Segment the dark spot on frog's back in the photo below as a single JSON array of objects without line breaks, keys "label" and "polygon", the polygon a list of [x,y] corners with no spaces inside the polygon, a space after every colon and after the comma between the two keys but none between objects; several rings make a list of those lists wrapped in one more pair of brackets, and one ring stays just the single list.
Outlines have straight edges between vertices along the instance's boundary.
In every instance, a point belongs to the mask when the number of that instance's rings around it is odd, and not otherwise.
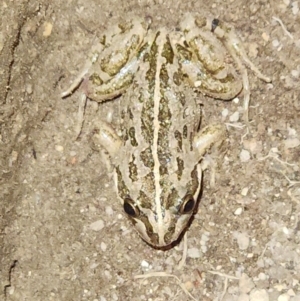
[{"label": "dark spot on frog's back", "polygon": [[135,157],[132,153],[132,158],[130,162],[129,163],[129,176],[132,181],[135,182],[138,180],[138,176],[137,165],[135,163]]},{"label": "dark spot on frog's back", "polygon": [[182,176],[184,168],[184,162],[181,158],[177,157],[176,159],[177,163],[177,176],[178,180],[180,180]]},{"label": "dark spot on frog's back", "polygon": [[128,132],[130,139],[131,145],[137,147],[135,146],[139,146],[138,145],[135,135],[135,128],[133,127],[131,127]]},{"label": "dark spot on frog's back", "polygon": [[150,146],[148,147],[142,151],[140,153],[140,158],[144,165],[145,166],[151,169],[154,167],[154,163],[152,153],[151,147]]},{"label": "dark spot on frog's back", "polygon": [[173,64],[174,58],[174,53],[172,48],[171,45],[169,37],[169,35],[168,34],[166,38],[167,40],[168,41],[164,44],[161,56],[165,58],[167,63],[169,64]]},{"label": "dark spot on frog's back", "polygon": [[161,176],[168,175],[168,169],[166,165],[160,165],[159,170],[159,172]]}]

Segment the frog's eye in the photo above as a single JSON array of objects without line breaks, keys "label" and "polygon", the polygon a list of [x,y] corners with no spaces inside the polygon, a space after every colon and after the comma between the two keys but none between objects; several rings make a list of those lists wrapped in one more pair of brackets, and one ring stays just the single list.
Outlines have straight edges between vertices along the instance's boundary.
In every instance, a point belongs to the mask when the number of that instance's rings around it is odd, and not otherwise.
[{"label": "frog's eye", "polygon": [[189,194],[187,194],[184,198],[183,203],[181,205],[179,212],[182,214],[187,214],[194,210],[196,203],[193,197],[193,195]]},{"label": "frog's eye", "polygon": [[131,217],[135,217],[139,216],[140,212],[138,207],[134,204],[133,200],[129,198],[125,198],[123,206],[125,213]]}]

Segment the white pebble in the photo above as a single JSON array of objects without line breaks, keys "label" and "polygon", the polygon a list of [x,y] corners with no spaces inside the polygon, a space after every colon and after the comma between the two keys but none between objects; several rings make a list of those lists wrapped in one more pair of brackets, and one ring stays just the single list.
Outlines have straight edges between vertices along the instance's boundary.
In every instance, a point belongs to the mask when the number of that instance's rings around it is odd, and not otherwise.
[{"label": "white pebble", "polygon": [[221,115],[222,113],[222,117],[227,117],[229,113],[229,110],[225,108],[224,110],[223,108]]},{"label": "white pebble", "polygon": [[62,147],[64,146],[58,145],[55,146],[56,151],[63,152],[64,148]]},{"label": "white pebble", "polygon": [[250,188],[246,187],[242,189],[241,194],[243,196],[247,196],[249,189]]},{"label": "white pebble", "polygon": [[197,248],[192,248],[188,249],[187,253],[188,257],[193,258],[199,258],[201,257],[201,253],[199,249]]},{"label": "white pebble", "polygon": [[239,289],[242,293],[246,293],[246,294],[250,292],[255,286],[254,282],[252,280],[248,275],[244,274],[243,273],[239,281]]},{"label": "white pebble", "polygon": [[105,209],[105,211],[108,216],[112,216],[114,213],[114,212],[111,206],[107,206]]},{"label": "white pebble", "polygon": [[202,247],[201,245],[201,249],[202,253],[206,253],[207,251],[207,246],[203,245]]},{"label": "white pebble", "polygon": [[292,76],[296,78],[300,77],[299,76],[299,72],[300,74],[299,70],[292,70],[291,73]]},{"label": "white pebble", "polygon": [[288,228],[287,227],[283,227],[282,230],[284,234],[289,235],[290,232]]},{"label": "white pebble", "polygon": [[263,281],[267,279],[268,278],[266,274],[261,272],[260,274],[259,272],[258,278]]},{"label": "white pebble", "polygon": [[283,294],[279,296],[277,300],[278,301],[289,301],[290,300],[290,296],[287,294]]},{"label": "white pebble", "polygon": [[89,225],[91,226],[89,226],[91,230],[95,231],[99,231],[103,229],[105,225],[103,220],[99,220],[91,224]]},{"label": "white pebble", "polygon": [[205,242],[209,241],[209,236],[205,234],[202,234],[201,239],[201,241]]},{"label": "white pebble", "polygon": [[294,293],[293,289],[289,289],[287,292],[288,295],[293,297],[294,295],[295,297],[295,291]]},{"label": "white pebble", "polygon": [[262,37],[267,43],[269,41],[270,37],[267,33],[264,32],[262,35]]},{"label": "white pebble", "polygon": [[243,149],[240,154],[240,158],[241,162],[246,162],[250,160],[250,152],[246,150]]},{"label": "white pebble", "polygon": [[237,111],[233,113],[229,118],[230,122],[237,122],[239,119],[239,112]]},{"label": "white pebble", "polygon": [[233,236],[237,241],[237,243],[240,249],[242,250],[246,250],[249,246],[250,241],[249,237],[246,233],[242,233],[235,231],[233,232]]},{"label": "white pebble", "polygon": [[32,94],[33,90],[33,89],[31,84],[27,84],[26,87],[26,91],[29,95]]},{"label": "white pebble", "polygon": [[149,268],[149,263],[147,261],[143,260],[142,259],[141,266],[144,268]]},{"label": "white pebble", "polygon": [[273,47],[277,48],[280,44],[278,40],[276,39],[272,41],[272,43]]},{"label": "white pebble", "polygon": [[299,146],[300,144],[300,140],[297,138],[289,138],[284,141],[284,145],[286,149],[295,148]]},{"label": "white pebble", "polygon": [[103,242],[101,242],[100,247],[103,252],[105,252],[107,249],[107,245]]},{"label": "white pebble", "polygon": [[236,209],[234,213],[234,215],[241,215],[241,214],[243,211],[244,210],[240,207]]},{"label": "white pebble", "polygon": [[292,3],[292,13],[295,15],[297,15],[299,11],[299,8],[298,3],[299,2],[295,1],[293,2]]},{"label": "white pebble", "polygon": [[264,289],[255,289],[251,291],[250,296],[250,301],[269,301],[269,297],[268,292]]}]

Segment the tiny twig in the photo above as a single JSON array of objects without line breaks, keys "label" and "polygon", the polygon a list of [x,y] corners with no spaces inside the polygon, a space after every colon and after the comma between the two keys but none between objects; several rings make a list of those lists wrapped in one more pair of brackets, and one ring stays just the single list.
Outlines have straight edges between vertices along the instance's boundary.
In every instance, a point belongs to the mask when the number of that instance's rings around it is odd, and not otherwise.
[{"label": "tiny twig", "polygon": [[300,181],[293,181],[288,178],[282,171],[281,173],[287,180],[290,184],[288,187],[289,188],[297,184],[300,184]]},{"label": "tiny twig", "polygon": [[216,275],[230,279],[235,280],[239,280],[239,278],[237,277],[226,274],[220,272],[214,271],[206,271],[211,274]]},{"label": "tiny twig", "polygon": [[282,164],[285,165],[291,166],[295,166],[296,164],[289,163],[285,161],[280,160],[278,157],[278,155],[275,155],[277,154],[273,152],[271,148],[267,156],[257,159],[258,161],[262,161],[268,158],[272,158],[276,160]]},{"label": "tiny twig", "polygon": [[286,28],[281,19],[274,16],[272,18],[279,23],[283,30],[285,34],[289,36],[289,38],[293,40],[294,39],[292,35]]},{"label": "tiny twig", "polygon": [[220,301],[222,301],[224,298],[226,294],[228,286],[228,279],[237,280],[239,280],[239,278],[237,277],[222,273],[214,271],[206,271],[209,273],[214,274],[212,275],[217,275],[225,278],[224,283],[224,287],[223,292],[221,296]]},{"label": "tiny twig", "polygon": [[175,279],[178,283],[181,288],[192,300],[196,301],[198,300],[194,298],[196,297],[193,297],[181,282],[179,278],[176,276],[175,275],[163,272],[153,272],[151,273],[150,273],[142,275],[138,275],[134,276],[134,279],[145,279],[153,277],[170,277]]}]

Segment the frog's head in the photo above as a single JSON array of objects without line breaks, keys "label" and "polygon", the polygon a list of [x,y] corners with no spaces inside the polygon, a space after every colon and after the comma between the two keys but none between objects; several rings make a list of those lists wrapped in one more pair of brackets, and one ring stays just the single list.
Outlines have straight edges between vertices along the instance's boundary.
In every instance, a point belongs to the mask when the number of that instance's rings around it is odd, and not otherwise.
[{"label": "frog's head", "polygon": [[154,173],[146,175],[130,185],[130,189],[126,184],[126,179],[121,178],[120,172],[117,168],[117,185],[118,193],[121,198],[124,210],[138,232],[142,239],[152,246],[159,249],[166,249],[170,248],[178,242],[189,225],[191,218],[195,212],[201,186],[202,172],[200,164],[196,164],[193,170],[189,174],[183,173],[179,179],[178,174],[167,175],[168,177],[160,175],[159,182]]}]

